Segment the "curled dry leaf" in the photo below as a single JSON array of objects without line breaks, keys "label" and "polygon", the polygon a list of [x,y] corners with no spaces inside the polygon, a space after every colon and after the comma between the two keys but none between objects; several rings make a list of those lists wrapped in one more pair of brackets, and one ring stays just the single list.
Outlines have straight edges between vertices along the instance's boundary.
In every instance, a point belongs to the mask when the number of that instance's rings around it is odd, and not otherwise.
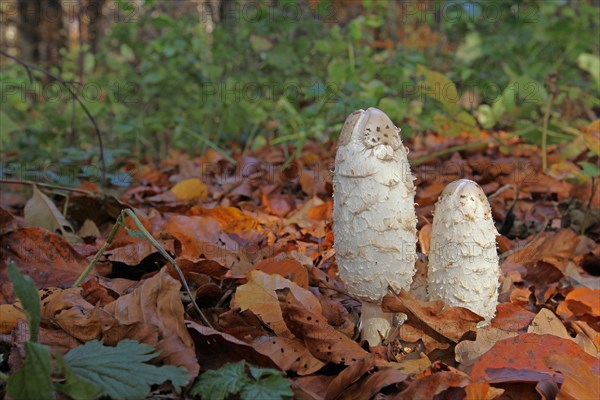
[{"label": "curled dry leaf", "polygon": [[465,389],[466,395],[466,399],[473,400],[492,400],[497,398],[504,393],[504,389],[492,387],[487,383],[481,382],[475,382],[469,384]]},{"label": "curled dry leaf", "polygon": [[261,367],[278,369],[277,365],[268,355],[264,354],[251,345],[238,339],[231,335],[223,333],[211,328],[200,325],[192,321],[185,321],[186,325],[195,345],[197,359],[204,370],[211,369],[218,369],[227,363],[234,363],[243,360],[251,364]]},{"label": "curled dry leaf", "polygon": [[42,312],[42,318],[59,327],[65,332],[83,342],[90,341],[101,337],[103,325],[112,323],[112,316],[104,310],[97,308],[88,302],[81,296],[82,288],[56,289],[50,289],[45,291],[41,298]]},{"label": "curled dry leaf", "polygon": [[592,366],[588,365],[583,361],[573,357],[561,355],[551,355],[546,360],[546,365],[550,368],[561,373],[564,379],[556,399],[574,400],[583,399],[596,399],[600,398],[600,362],[597,358]]},{"label": "curled dry leaf", "polygon": [[327,362],[341,363],[347,365],[353,364],[355,362],[373,357],[372,355],[364,350],[354,341],[332,327],[327,323],[327,319],[321,314],[312,312],[301,305],[302,303],[298,300],[289,292],[283,301],[280,302],[284,320],[287,327],[296,337],[302,340],[312,355],[321,360]]},{"label": "curled dry leaf", "polygon": [[563,319],[570,319],[574,317],[583,317],[600,319],[600,290],[593,290],[585,287],[583,288],[577,288],[568,293],[563,302],[558,305],[557,312]]},{"label": "curled dry leaf", "polygon": [[371,359],[362,359],[350,365],[338,374],[330,383],[325,396],[325,400],[330,400],[337,399],[348,388],[356,382],[366,373],[374,368],[374,366]]},{"label": "curled dry leaf", "polygon": [[384,388],[388,386],[397,384],[405,381],[409,376],[393,368],[384,368],[365,377],[346,389],[346,391],[337,398],[345,400],[353,400],[370,399]]},{"label": "curled dry leaf", "polygon": [[449,340],[455,343],[459,341],[466,332],[475,331],[477,323],[484,319],[471,311],[461,307],[445,307],[443,301],[439,301],[423,302],[416,299],[403,289],[398,296],[387,294],[383,300],[383,307],[389,312],[401,312],[408,315],[407,324],[429,329]]},{"label": "curled dry leaf", "polygon": [[179,293],[181,284],[170,276],[164,267],[158,274],[146,280],[130,294],[124,295],[103,308],[112,315],[121,323],[127,325],[140,322],[156,327],[159,334],[159,341],[156,347],[157,351],[165,352],[163,361],[167,364],[185,367],[192,378],[198,374],[199,366],[194,351],[193,342],[184,324],[184,310]]},{"label": "curled dry leaf", "polygon": [[321,306],[318,300],[312,293],[277,274],[270,275],[261,271],[253,271],[248,274],[248,282],[238,287],[232,302],[232,307],[238,307],[243,311],[249,309],[255,314],[279,336],[288,337],[293,337],[284,321],[280,307],[276,290],[287,288],[299,299],[300,299],[307,309],[316,314],[321,316]]},{"label": "curled dry leaf", "polygon": [[[451,367],[445,366],[437,362],[431,369],[432,373],[412,382],[403,392],[389,398],[393,400],[412,399],[432,399],[451,388],[464,388],[471,382],[468,375]],[[441,367],[440,371],[435,370]]]},{"label": "curled dry leaf", "polygon": [[489,325],[482,328],[478,328],[476,334],[476,341],[464,340],[458,343],[455,348],[455,360],[464,366],[470,366],[482,355],[492,348],[495,343],[500,340],[510,338],[518,335],[518,331],[506,331]]},{"label": "curled dry leaf", "polygon": [[8,258],[14,261],[20,273],[31,277],[38,288],[69,286],[76,280],[87,264],[87,260],[73,249],[66,239],[43,228],[32,227],[15,230],[0,236],[0,247],[2,251],[0,259],[0,303],[13,303],[15,299],[10,282],[7,275],[5,262]]},{"label": "curled dry leaf", "polygon": [[201,206],[194,206],[187,214],[191,216],[202,216],[211,217],[219,222],[222,230],[228,233],[237,233],[251,230],[262,231],[262,226],[257,219],[236,207],[225,207],[205,208]]},{"label": "curled dry leaf", "polygon": [[301,375],[307,375],[315,372],[322,368],[325,364],[311,355],[302,342],[296,338],[274,337],[261,337],[252,342],[253,347],[259,352],[268,356],[274,361],[281,370],[286,371],[293,371]]}]

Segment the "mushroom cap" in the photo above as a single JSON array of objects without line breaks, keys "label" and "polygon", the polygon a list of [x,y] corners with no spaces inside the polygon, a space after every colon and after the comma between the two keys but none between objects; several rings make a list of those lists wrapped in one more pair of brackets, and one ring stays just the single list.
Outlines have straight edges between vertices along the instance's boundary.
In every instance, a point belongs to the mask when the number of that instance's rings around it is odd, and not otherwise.
[{"label": "mushroom cap", "polygon": [[496,248],[496,238],[498,234],[493,222],[490,205],[481,187],[476,183],[467,179],[461,179],[447,185],[436,204],[432,228],[428,272],[428,292],[431,300],[441,299],[451,306],[461,306],[469,309],[487,319],[494,317],[497,300],[499,269],[499,260]]},{"label": "mushroom cap", "polygon": [[416,256],[416,216],[414,206],[415,188],[407,157],[407,151],[402,144],[399,134],[399,130],[381,110],[370,108],[366,111],[359,110],[351,114],[347,119],[342,130],[336,156],[334,176],[334,208],[333,212],[336,258],[340,276],[345,283],[350,293],[366,301],[378,303],[390,288],[397,292],[403,288],[408,290],[412,281]]}]

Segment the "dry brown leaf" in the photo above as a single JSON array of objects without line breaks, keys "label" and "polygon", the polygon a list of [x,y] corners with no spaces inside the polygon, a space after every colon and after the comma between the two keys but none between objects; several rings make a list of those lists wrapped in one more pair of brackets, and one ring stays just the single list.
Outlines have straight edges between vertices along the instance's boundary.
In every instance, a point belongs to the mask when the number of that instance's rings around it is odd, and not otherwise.
[{"label": "dry brown leaf", "polygon": [[497,398],[503,394],[504,390],[499,388],[491,387],[488,383],[482,382],[475,382],[469,384],[465,389],[466,395],[465,400],[492,400]]},{"label": "dry brown leaf", "polygon": [[465,340],[458,343],[455,348],[455,360],[464,366],[470,366],[478,358],[492,348],[494,344],[500,340],[510,338],[518,335],[518,331],[505,331],[489,325],[482,328],[478,328],[476,332],[477,336],[475,341]]},{"label": "dry brown leaf", "polygon": [[20,273],[31,277],[38,289],[52,287],[69,286],[76,280],[87,264],[87,260],[73,249],[71,245],[62,237],[41,228],[32,227],[15,230],[0,236],[0,249],[2,249],[2,257],[0,257],[0,303],[13,303],[15,299],[10,282],[6,273],[5,261],[9,259],[14,261]]},{"label": "dry brown leaf", "polygon": [[346,390],[339,398],[345,400],[355,400],[370,399],[384,388],[388,386],[403,382],[404,382],[409,376],[393,368],[386,368],[373,373],[357,382],[348,388]]},{"label": "dry brown leaf", "polygon": [[305,307],[312,312],[319,315],[321,314],[321,306],[318,300],[312,293],[279,275],[270,275],[261,271],[251,271],[248,275],[248,282],[238,287],[232,302],[232,307],[239,307],[242,311],[250,309],[255,314],[279,336],[292,337],[283,319],[282,312],[280,308],[276,290],[289,288],[296,297],[301,300]]},{"label": "dry brown leaf", "polygon": [[549,356],[546,360],[546,365],[552,369],[559,372],[564,376],[564,380],[556,399],[572,400],[591,399],[600,399],[600,361],[596,359],[593,367],[574,357],[556,354]]},{"label": "dry brown leaf", "polygon": [[0,334],[9,334],[17,325],[19,320],[25,321],[25,315],[19,302],[13,304],[0,304]]},{"label": "dry brown leaf", "polygon": [[223,333],[211,328],[200,325],[192,321],[185,321],[195,345],[196,355],[203,369],[218,369],[227,363],[232,363],[244,360],[249,363],[258,366],[268,368],[278,368],[277,364],[267,355],[260,352],[251,345],[238,339],[231,335]]},{"label": "dry brown leaf", "polygon": [[544,362],[547,357],[557,354],[579,359],[589,367],[598,362],[595,358],[586,353],[576,344],[571,340],[565,339],[552,335],[541,335],[526,333],[514,337],[498,341],[491,349],[476,360],[470,371],[471,378],[475,381],[485,381],[489,383],[502,382],[537,382],[547,379],[555,379],[556,375]]},{"label": "dry brown leaf", "polygon": [[55,288],[46,290],[41,298],[42,312],[42,318],[47,321],[61,328],[65,332],[83,342],[90,341],[101,337],[103,325],[112,323],[112,316],[104,310],[97,308],[85,300],[82,296],[82,289],[78,288],[60,289]]},{"label": "dry brown leaf", "polygon": [[373,356],[362,348],[355,342],[329,325],[326,319],[323,315],[314,313],[306,309],[290,292],[281,303],[281,307],[286,326],[296,337],[302,340],[312,355],[321,360],[328,362],[341,363],[349,365],[361,360],[372,358]]},{"label": "dry brown leaf", "polygon": [[325,400],[331,400],[336,399],[349,387],[360,379],[367,372],[374,368],[374,366],[371,359],[362,359],[350,365],[338,374],[330,383],[325,396]]},{"label": "dry brown leaf", "polygon": [[[445,367],[443,370],[435,372],[412,382],[405,390],[398,394],[389,398],[393,400],[412,399],[431,399],[450,388],[460,388],[465,387],[471,382],[467,374],[450,367]],[[435,369],[433,365],[431,369]]]},{"label": "dry brown leaf", "polygon": [[199,206],[194,206],[187,214],[191,216],[201,216],[212,217],[220,223],[222,230],[228,233],[237,233],[252,230],[261,231],[262,227],[258,220],[236,207],[224,207],[206,208]]},{"label": "dry brown leaf", "polygon": [[576,246],[579,241],[577,234],[569,229],[563,229],[555,233],[549,232],[545,232],[537,237],[533,242],[527,244],[521,248],[509,255],[502,264],[502,268],[505,272],[516,266],[543,261],[553,265],[563,272],[566,262],[573,256]]},{"label": "dry brown leaf", "polygon": [[465,333],[469,331],[475,331],[477,323],[484,319],[467,309],[460,307],[446,307],[442,301],[421,302],[404,290],[397,296],[388,294],[384,297],[382,307],[389,312],[401,312],[408,315],[407,324],[421,324],[418,326],[424,326],[453,342],[458,342]]},{"label": "dry brown leaf", "polygon": [[186,368],[192,378],[198,374],[199,366],[194,351],[193,342],[184,323],[184,310],[179,293],[181,284],[169,275],[165,267],[158,274],[146,280],[130,294],[124,295],[104,307],[106,311],[113,315],[119,322],[126,325],[141,322],[154,326],[158,329],[159,337],[159,342],[156,347],[157,351],[166,352],[164,362],[171,365],[182,366]]},{"label": "dry brown leaf", "polygon": [[252,342],[253,347],[259,352],[268,356],[276,363],[281,370],[286,371],[290,370],[295,372],[302,376],[311,374],[322,368],[325,364],[311,355],[302,342],[296,338],[272,337],[266,337],[258,338]]},{"label": "dry brown leaf", "polygon": [[171,188],[171,192],[174,194],[177,201],[187,201],[196,200],[203,201],[208,198],[208,189],[206,185],[200,180],[196,178],[191,178],[179,182]]},{"label": "dry brown leaf", "polygon": [[261,261],[255,265],[255,269],[271,275],[276,274],[288,279],[304,289],[308,289],[308,271],[298,260],[284,255],[284,257],[275,257],[266,259]]}]

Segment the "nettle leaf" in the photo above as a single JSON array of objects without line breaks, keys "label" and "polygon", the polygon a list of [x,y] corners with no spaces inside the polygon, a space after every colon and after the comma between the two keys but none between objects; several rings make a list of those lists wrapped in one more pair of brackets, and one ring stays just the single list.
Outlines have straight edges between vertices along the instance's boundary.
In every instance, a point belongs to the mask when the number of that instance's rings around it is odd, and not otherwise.
[{"label": "nettle leaf", "polygon": [[228,399],[231,396],[239,395],[242,400],[267,399],[278,400],[291,399],[293,394],[289,383],[282,372],[274,369],[262,368],[248,364],[251,376],[250,378],[246,372],[246,364],[243,360],[237,363],[229,363],[217,370],[210,370],[201,375],[190,391],[191,396],[200,396],[201,399],[220,400]]},{"label": "nettle leaf", "polygon": [[55,354],[56,364],[62,372],[64,377],[64,383],[55,383],[54,386],[56,390],[68,396],[74,400],[79,400],[94,399],[102,393],[102,388],[98,385],[84,378],[77,375],[70,366],[66,364],[63,357],[60,352],[56,351]]},{"label": "nettle leaf", "polygon": [[250,380],[247,376],[245,370],[245,362],[241,361],[237,363],[230,363],[226,364],[221,368],[217,370],[209,370],[201,375],[190,391],[191,396],[199,396],[203,399],[220,400],[226,399],[228,395],[238,394]]},{"label": "nettle leaf", "polygon": [[51,360],[49,347],[41,344],[29,341],[25,343],[25,361],[22,368],[9,377],[7,383],[7,393],[10,398],[22,400],[49,400],[53,399],[53,384],[51,378]]},{"label": "nettle leaf", "polygon": [[242,399],[255,399],[276,400],[292,398],[293,394],[289,383],[282,372],[273,369],[265,368],[261,368],[249,365],[251,375],[257,380],[245,386],[241,394]]},{"label": "nettle leaf", "polygon": [[17,268],[15,263],[11,261],[8,266],[8,275],[13,285],[14,292],[20,300],[26,315],[26,319],[30,332],[30,342],[37,342],[40,328],[41,311],[40,300],[33,280],[28,276],[21,275]]},{"label": "nettle leaf", "polygon": [[168,366],[158,367],[145,363],[158,355],[151,346],[132,340],[123,340],[115,347],[103,346],[99,341],[95,340],[73,349],[63,359],[75,374],[101,387],[103,395],[116,399],[144,399],[150,392],[150,385],[157,384],[170,380],[177,391],[191,379],[183,367]]}]

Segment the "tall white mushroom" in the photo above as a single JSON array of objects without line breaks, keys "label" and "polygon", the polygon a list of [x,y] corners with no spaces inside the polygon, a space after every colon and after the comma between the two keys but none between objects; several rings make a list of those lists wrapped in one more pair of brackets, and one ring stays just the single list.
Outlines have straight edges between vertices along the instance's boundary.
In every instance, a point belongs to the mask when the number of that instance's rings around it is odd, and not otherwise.
[{"label": "tall white mushroom", "polygon": [[349,293],[362,300],[361,323],[361,336],[372,346],[377,346],[390,330],[393,314],[383,312],[380,303],[389,288],[398,293],[402,289],[409,290],[415,269],[417,232],[414,202],[415,188],[407,157],[407,149],[403,146],[398,129],[385,113],[376,108],[354,111],[345,121],[338,143],[333,180],[334,188],[334,207],[333,212],[336,259],[340,276],[347,286]]},{"label": "tall white mushroom", "polygon": [[459,306],[467,308],[489,321],[494,317],[498,298],[499,276],[499,260],[496,248],[496,238],[498,234],[492,218],[490,205],[481,187],[476,183],[466,178],[449,183],[436,203],[432,227],[428,271],[428,291],[430,300],[441,299],[451,306]]}]

